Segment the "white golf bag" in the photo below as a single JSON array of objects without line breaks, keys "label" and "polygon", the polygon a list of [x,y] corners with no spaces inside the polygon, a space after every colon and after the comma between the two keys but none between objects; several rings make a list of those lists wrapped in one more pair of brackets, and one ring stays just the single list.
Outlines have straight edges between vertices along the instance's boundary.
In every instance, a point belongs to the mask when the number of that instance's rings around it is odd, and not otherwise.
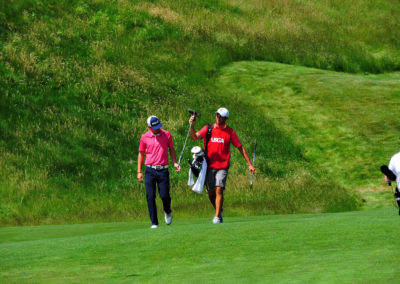
[{"label": "white golf bag", "polygon": [[[193,154],[193,161],[188,160],[189,166],[190,164],[189,174],[188,185],[190,186],[194,185],[192,189],[195,193],[201,194],[203,189],[206,177],[207,167],[207,162],[205,156],[205,154],[199,146],[196,146],[191,149],[191,153]],[[197,180],[195,184],[194,179],[193,175],[194,176],[198,179]]]}]

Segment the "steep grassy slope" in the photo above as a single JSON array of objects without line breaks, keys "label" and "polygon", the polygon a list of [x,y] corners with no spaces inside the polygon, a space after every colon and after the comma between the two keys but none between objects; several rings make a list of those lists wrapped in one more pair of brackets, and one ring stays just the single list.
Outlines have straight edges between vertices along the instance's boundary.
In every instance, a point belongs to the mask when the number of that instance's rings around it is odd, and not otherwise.
[{"label": "steep grassy slope", "polygon": [[[145,218],[144,190],[136,181],[136,160],[139,137],[147,129],[144,123],[147,116],[157,114],[174,136],[178,153],[187,131],[187,108],[194,107],[202,113],[199,123],[210,122],[217,107],[225,104],[233,113],[240,113],[247,123],[232,116],[230,122],[241,136],[249,151],[254,137],[275,137],[261,142],[258,156],[263,162],[273,155],[269,170],[259,169],[258,178],[270,180],[253,194],[243,193],[248,181],[244,166],[236,163],[242,157],[234,154],[231,180],[232,198],[239,213],[244,202],[253,202],[256,206],[248,212],[291,212],[345,210],[356,208],[356,201],[340,186],[314,175],[313,163],[287,132],[273,125],[265,128],[263,109],[246,104],[240,99],[229,99],[220,95],[214,83],[221,67],[233,61],[260,59],[339,71],[380,73],[399,69],[399,23],[396,19],[400,6],[397,1],[335,1],[329,2],[307,1],[129,1],[83,1],[15,0],[0,3],[0,223],[32,223]],[[177,209],[190,217],[195,207],[201,215],[208,206],[207,201],[193,196],[185,187],[186,174],[172,174]],[[304,200],[303,195],[286,197],[289,184],[310,192]],[[318,190],[328,184],[336,189],[331,197],[324,197]],[[272,196],[280,196],[269,208],[263,200],[275,200]],[[296,202],[283,202],[292,197]],[[290,175],[294,180],[284,181]]]}]

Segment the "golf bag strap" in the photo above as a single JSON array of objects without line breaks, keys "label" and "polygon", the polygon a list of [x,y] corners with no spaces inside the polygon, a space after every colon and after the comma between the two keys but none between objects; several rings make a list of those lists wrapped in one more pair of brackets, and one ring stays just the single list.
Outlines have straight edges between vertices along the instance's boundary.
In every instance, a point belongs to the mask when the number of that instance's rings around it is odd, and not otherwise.
[{"label": "golf bag strap", "polygon": [[398,188],[396,187],[394,196],[398,198],[400,198],[400,193]]},{"label": "golf bag strap", "polygon": [[205,151],[205,153],[207,157],[208,144],[211,138],[213,126],[213,124],[208,124],[208,128],[206,138],[205,149],[204,153]]}]

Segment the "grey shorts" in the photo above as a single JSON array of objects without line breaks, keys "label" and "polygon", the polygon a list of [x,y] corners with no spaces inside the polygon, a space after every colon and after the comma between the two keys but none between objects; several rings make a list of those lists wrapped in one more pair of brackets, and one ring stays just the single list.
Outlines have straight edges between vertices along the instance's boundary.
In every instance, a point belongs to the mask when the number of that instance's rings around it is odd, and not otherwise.
[{"label": "grey shorts", "polygon": [[217,169],[209,168],[207,169],[206,180],[206,184],[207,190],[213,190],[217,187],[221,187],[225,189],[226,182],[229,168],[221,169]]}]

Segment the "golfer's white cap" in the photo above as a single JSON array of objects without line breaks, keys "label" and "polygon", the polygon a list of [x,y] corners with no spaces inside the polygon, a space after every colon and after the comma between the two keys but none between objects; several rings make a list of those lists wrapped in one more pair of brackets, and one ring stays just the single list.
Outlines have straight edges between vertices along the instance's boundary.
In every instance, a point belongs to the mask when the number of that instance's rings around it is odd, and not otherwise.
[{"label": "golfer's white cap", "polygon": [[229,111],[225,108],[221,107],[223,108],[219,108],[216,112],[216,114],[218,114],[222,117],[228,118],[229,116]]},{"label": "golfer's white cap", "polygon": [[147,123],[149,127],[150,127],[154,130],[156,130],[162,127],[162,124],[156,116],[153,115],[151,116],[147,119]]}]

